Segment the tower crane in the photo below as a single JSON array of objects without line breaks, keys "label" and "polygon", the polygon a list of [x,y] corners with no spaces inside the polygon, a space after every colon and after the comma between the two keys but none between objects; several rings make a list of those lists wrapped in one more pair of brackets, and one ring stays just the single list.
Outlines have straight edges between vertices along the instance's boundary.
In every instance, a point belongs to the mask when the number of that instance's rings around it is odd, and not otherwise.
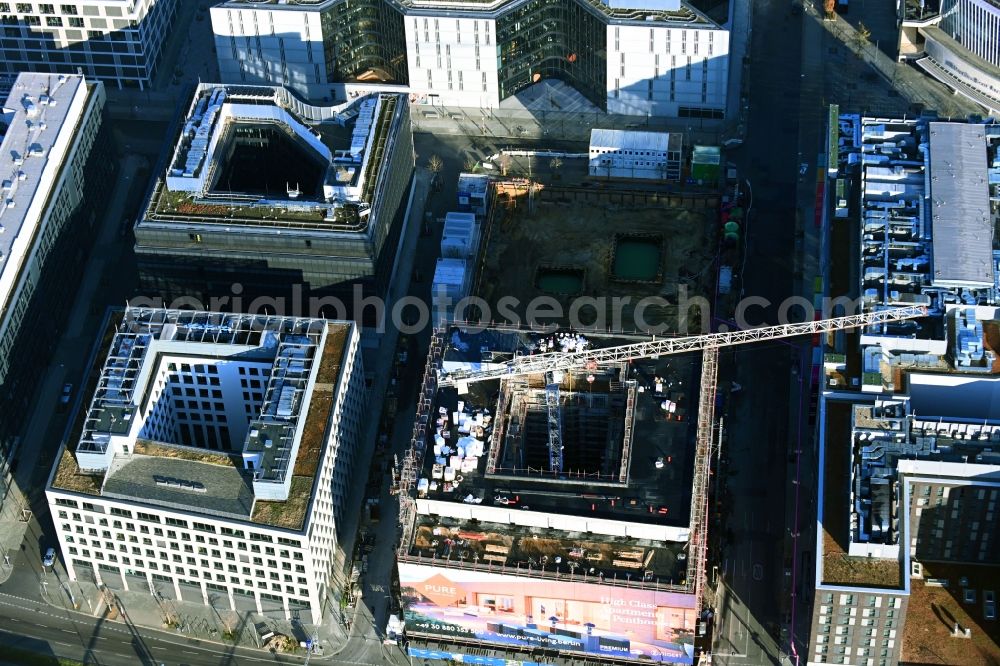
[{"label": "tower crane", "polygon": [[[532,374],[545,374],[547,386],[554,385],[552,379],[567,370],[589,368],[635,360],[696,351],[702,351],[702,363],[691,508],[692,528],[689,543],[689,554],[695,558],[695,594],[700,611],[705,585],[705,561],[707,553],[708,489],[719,353],[721,347],[836,331],[902,321],[927,316],[927,309],[923,306],[909,306],[805,322],[691,336],[671,337],[618,346],[571,352],[552,352],[517,357],[497,367],[471,372],[453,372],[438,378],[438,386],[455,386],[464,393],[470,383],[494,379],[507,379]],[[550,420],[557,418],[550,404]]]},{"label": "tower crane", "polygon": [[619,346],[571,352],[558,351],[517,357],[496,367],[474,372],[453,372],[439,378],[438,386],[457,385],[461,392],[463,385],[486,380],[547,373],[612,364],[635,360],[756,342],[829,332],[914,319],[928,315],[925,306],[907,306],[858,314],[811,321],[699,335],[662,338]]}]

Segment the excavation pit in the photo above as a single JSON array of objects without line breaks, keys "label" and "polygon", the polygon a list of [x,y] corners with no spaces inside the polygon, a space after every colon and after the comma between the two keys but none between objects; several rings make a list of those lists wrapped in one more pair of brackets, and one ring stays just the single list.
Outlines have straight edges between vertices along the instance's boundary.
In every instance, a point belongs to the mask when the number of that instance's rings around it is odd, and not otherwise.
[{"label": "excavation pit", "polygon": [[661,264],[663,256],[663,240],[661,236],[655,235],[620,235],[615,237],[612,271],[613,280],[637,283],[654,283],[660,281],[662,274]]},{"label": "excavation pit", "polygon": [[555,267],[541,266],[536,270],[535,285],[541,291],[556,295],[576,295],[583,291],[585,273],[583,269],[572,267]]}]

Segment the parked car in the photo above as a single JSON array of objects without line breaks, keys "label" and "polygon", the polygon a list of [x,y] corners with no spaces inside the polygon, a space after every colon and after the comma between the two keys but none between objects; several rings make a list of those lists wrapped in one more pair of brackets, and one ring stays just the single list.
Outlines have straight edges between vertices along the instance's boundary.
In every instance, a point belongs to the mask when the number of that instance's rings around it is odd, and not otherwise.
[{"label": "parked car", "polygon": [[52,567],[55,561],[55,555],[56,557],[55,549],[50,547],[46,551],[42,560],[43,567],[47,568]]},{"label": "parked car", "polygon": [[61,409],[66,409],[71,401],[73,388],[73,384],[69,383],[65,383],[62,388],[59,399],[59,404]]}]

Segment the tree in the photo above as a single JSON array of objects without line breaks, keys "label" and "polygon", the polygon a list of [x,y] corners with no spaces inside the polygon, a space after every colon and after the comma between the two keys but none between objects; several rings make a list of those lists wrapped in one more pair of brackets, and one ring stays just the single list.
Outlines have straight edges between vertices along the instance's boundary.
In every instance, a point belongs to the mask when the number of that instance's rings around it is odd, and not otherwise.
[{"label": "tree", "polygon": [[478,162],[474,156],[470,155],[466,157],[464,163],[464,167],[465,171],[470,172],[474,171],[478,165]]},{"label": "tree", "polygon": [[442,171],[444,166],[443,161],[438,155],[435,154],[430,156],[427,163],[427,167],[430,172],[436,176],[436,175]]},{"label": "tree", "polygon": [[499,157],[497,161],[499,166],[501,170],[501,175],[506,176],[509,169],[511,165],[511,158],[507,153],[502,153]]},{"label": "tree", "polygon": [[871,32],[863,23],[859,23],[854,38],[855,42],[859,49],[864,49],[869,43]]},{"label": "tree", "polygon": [[563,160],[559,157],[553,157],[550,161],[549,165],[554,177],[558,179],[560,170],[563,165]]},{"label": "tree", "polygon": [[827,19],[832,20],[834,17],[836,2],[836,0],[824,0],[824,8]]}]

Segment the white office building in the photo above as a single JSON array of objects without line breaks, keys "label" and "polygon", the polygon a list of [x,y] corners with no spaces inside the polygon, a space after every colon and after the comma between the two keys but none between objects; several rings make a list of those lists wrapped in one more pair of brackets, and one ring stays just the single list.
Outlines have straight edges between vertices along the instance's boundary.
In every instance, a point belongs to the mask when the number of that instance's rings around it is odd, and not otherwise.
[{"label": "white office building", "polygon": [[[579,109],[629,115],[704,118],[724,117],[728,74],[729,32],[681,0],[641,0],[594,2],[583,0],[495,0],[474,5],[437,0],[394,0],[365,9],[349,8],[344,0],[327,0],[300,6],[276,1],[231,0],[211,9],[221,76],[225,83],[262,83],[287,86],[309,100],[341,100],[377,87],[409,90],[414,104],[493,110],[531,86],[547,80],[567,83],[581,96]],[[550,106],[539,110],[567,110],[549,101]]]},{"label": "white office building", "polygon": [[3,25],[0,40],[4,55],[0,60],[0,74],[27,71],[68,74],[81,72],[89,78],[95,78],[120,87],[148,88],[156,74],[163,46],[176,14],[177,0],[76,0],[72,3],[18,2],[0,2],[0,21]]},{"label": "white office building", "polygon": [[5,500],[9,479],[8,462],[20,446],[30,408],[41,379],[39,369],[48,363],[62,324],[73,303],[74,291],[66,286],[77,284],[107,195],[106,189],[115,171],[106,132],[101,130],[106,91],[100,82],[91,82],[78,75],[47,75],[23,72],[15,79],[0,112],[0,503]]},{"label": "white office building", "polygon": [[361,436],[365,392],[357,325],[345,321],[129,308],[116,327],[79,439],[60,452],[46,492],[69,577],[84,577],[114,589],[141,589],[169,599],[210,603],[223,610],[291,615],[296,610],[318,624],[329,604],[334,566],[342,563],[337,530],[350,488],[350,473]]}]

